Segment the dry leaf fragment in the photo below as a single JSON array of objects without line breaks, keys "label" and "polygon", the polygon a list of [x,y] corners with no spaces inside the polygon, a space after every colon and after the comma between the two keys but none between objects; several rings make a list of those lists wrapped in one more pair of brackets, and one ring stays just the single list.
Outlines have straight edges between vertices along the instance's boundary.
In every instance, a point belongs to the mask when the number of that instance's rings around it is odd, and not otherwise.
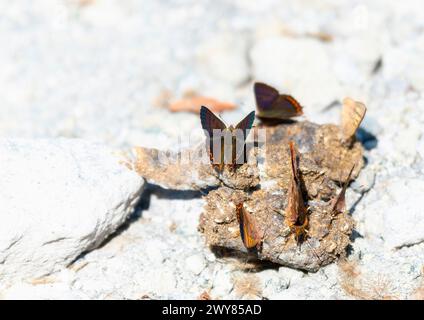
[{"label": "dry leaf fragment", "polygon": [[174,102],[169,105],[169,110],[172,112],[187,112],[200,113],[200,108],[202,105],[206,106],[213,112],[219,113],[228,110],[233,110],[237,107],[234,103],[224,102],[220,101],[213,98],[195,95],[181,99]]}]

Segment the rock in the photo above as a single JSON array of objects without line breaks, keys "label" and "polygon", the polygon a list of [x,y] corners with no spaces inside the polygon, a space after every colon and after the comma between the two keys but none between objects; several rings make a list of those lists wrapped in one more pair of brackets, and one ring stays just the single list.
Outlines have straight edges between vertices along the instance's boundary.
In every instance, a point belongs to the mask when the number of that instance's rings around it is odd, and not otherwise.
[{"label": "rock", "polygon": [[242,34],[221,34],[212,38],[208,38],[206,42],[201,45],[198,50],[197,57],[200,66],[204,69],[204,73],[211,75],[219,80],[225,81],[230,85],[236,86],[246,81],[249,76],[249,66],[247,60],[247,38]]},{"label": "rock", "polygon": [[[268,83],[274,86],[283,93],[291,94],[303,105],[309,108],[320,110],[327,106],[335,100],[339,99],[344,94],[338,81],[335,73],[332,68],[332,60],[327,49],[327,45],[314,39],[279,37],[266,38],[255,43],[250,53],[252,62],[254,79]],[[309,112],[306,108],[304,112]],[[325,86],[321,85],[325,82]]]},{"label": "rock", "polygon": [[59,283],[49,283],[43,284],[33,285],[26,283],[19,282],[6,290],[4,293],[0,294],[0,299],[9,300],[69,300],[88,299],[88,297],[80,294],[76,294],[72,290],[67,284]]},{"label": "rock", "polygon": [[38,140],[22,139],[0,139],[0,190],[0,201],[1,205],[0,216],[0,275],[3,284],[14,279],[23,279],[36,278],[56,271],[69,264],[82,253],[97,247],[123,223],[132,212],[143,189],[143,179],[123,164],[124,159],[106,146],[75,139],[42,139]]},{"label": "rock", "polygon": [[[421,58],[424,53],[424,36],[421,35],[409,41],[402,43],[402,45],[391,49],[386,52],[384,56],[385,62],[385,66],[383,70],[383,75],[388,81],[396,79],[401,79],[406,82],[420,93],[424,90],[424,78],[422,74],[415,71],[424,68],[424,63]],[[408,59],[404,58],[408,55]]]},{"label": "rock", "polygon": [[212,285],[211,296],[212,296],[216,299],[220,299],[227,296],[233,288],[234,286],[231,275],[231,273],[224,269],[220,269],[222,270],[218,270],[214,276],[213,287]]},{"label": "rock", "polygon": [[203,142],[195,146],[176,152],[151,148],[137,147],[133,149],[135,157],[134,167],[137,172],[150,183],[155,184],[167,189],[182,190],[196,190],[216,187],[222,184],[237,189],[246,189],[259,184],[258,169],[256,165],[242,164],[236,172],[227,168],[220,173],[213,169],[210,163],[210,159],[206,152],[205,143]]},{"label": "rock", "polygon": [[187,269],[191,270],[195,275],[199,275],[205,267],[205,262],[204,258],[200,255],[192,255],[186,259],[186,265]]},{"label": "rock", "polygon": [[[136,158],[134,165],[137,172],[150,183],[158,185],[164,188],[179,190],[192,190],[196,188],[202,189],[213,186],[218,186],[220,183],[219,179],[213,174],[208,158],[195,161],[191,157],[187,158],[185,156],[186,152],[176,152],[140,147],[134,147],[134,153]],[[196,150],[204,150],[203,144],[194,150],[189,150],[188,154],[196,154]]]},{"label": "rock", "polygon": [[[236,218],[235,205],[243,201],[246,208],[254,217],[257,227],[264,232],[262,249],[256,254],[258,258],[291,267],[315,272],[322,266],[329,264],[344,254],[354,222],[348,214],[332,215],[328,201],[337,196],[338,192],[335,181],[345,181],[348,173],[355,163],[354,178],[363,167],[362,148],[358,142],[351,147],[343,146],[339,138],[339,127],[331,125],[317,125],[306,121],[278,125],[271,127],[257,127],[266,130],[266,142],[260,149],[259,153],[263,155],[266,162],[258,164],[260,185],[252,185],[250,190],[236,190],[227,184],[211,192],[205,197],[206,205],[200,218],[199,229],[205,235],[207,244],[213,247],[223,247],[242,252],[246,252],[239,233],[239,225]],[[309,223],[308,240],[299,246],[291,233],[284,233],[288,228],[284,219],[290,176],[289,154],[287,147],[289,139],[295,141],[299,149],[300,169],[303,183],[308,200],[309,212]]]},{"label": "rock", "polygon": [[418,152],[417,146],[420,138],[422,134],[422,125],[418,126],[410,126],[399,132],[394,138],[393,145],[394,147],[391,152],[393,159],[399,163],[403,165],[410,165],[413,163]]},{"label": "rock", "polygon": [[351,188],[357,192],[362,194],[370,190],[373,186],[375,182],[375,180],[376,174],[374,170],[366,168],[367,169],[362,170],[361,172],[355,180],[351,185]]},{"label": "rock", "polygon": [[286,289],[290,286],[290,281],[280,275],[278,271],[274,270],[263,270],[265,271],[261,271],[258,275],[262,280],[264,288],[262,294],[264,297],[268,298],[272,297],[275,293],[278,293]]},{"label": "rock", "polygon": [[368,236],[371,236],[384,239],[385,246],[389,249],[396,249],[417,244],[424,242],[424,217],[422,213],[421,199],[424,192],[424,180],[416,178],[395,178],[380,183],[370,191],[367,207],[363,209],[366,213],[366,218],[364,222],[364,230]]},{"label": "rock", "polygon": [[[356,165],[352,177],[356,178],[363,165],[361,144],[355,141],[350,147],[341,142],[339,127],[332,125],[319,125],[306,121],[270,126],[258,125],[254,133],[266,139],[257,144],[259,148],[251,147],[251,142],[247,143],[248,161],[234,170],[227,166],[221,172],[212,169],[209,158],[204,161],[196,161],[192,158],[180,157],[186,153],[198,155],[198,151],[184,150],[177,153],[137,147],[134,166],[139,174],[146,178],[149,182],[158,183],[163,187],[177,190],[217,188],[206,195],[206,207],[200,218],[199,229],[205,236],[207,244],[212,247],[222,247],[242,252],[246,252],[239,235],[239,227],[235,213],[235,204],[244,201],[249,211],[253,213],[260,229],[267,230],[263,248],[257,257],[261,259],[309,271],[317,271],[319,267],[331,263],[339,256],[344,254],[353,226],[353,221],[348,214],[332,215],[328,201],[336,197],[338,193],[336,181],[344,182],[351,168]],[[310,229],[308,235],[309,240],[300,248],[292,236],[283,232],[286,228],[284,214],[290,177],[289,154],[287,148],[290,139],[295,141],[300,150],[300,169],[305,190],[308,198]],[[202,144],[193,150],[203,150],[206,145]],[[161,154],[169,156],[164,158]]]}]

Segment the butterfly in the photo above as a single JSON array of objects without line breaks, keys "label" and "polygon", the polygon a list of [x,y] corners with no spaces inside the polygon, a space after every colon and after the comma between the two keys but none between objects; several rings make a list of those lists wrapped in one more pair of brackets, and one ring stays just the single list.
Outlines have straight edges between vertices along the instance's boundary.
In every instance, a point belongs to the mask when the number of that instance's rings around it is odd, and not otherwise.
[{"label": "butterfly", "polygon": [[282,95],[274,88],[264,83],[256,82],[254,85],[254,91],[258,113],[257,116],[262,119],[277,119],[286,120],[295,117],[303,115],[303,111],[302,107],[292,96],[288,95]]},{"label": "butterfly", "polygon": [[261,246],[263,237],[263,233],[257,228],[256,224],[251,216],[244,208],[244,203],[242,202],[236,205],[236,213],[240,228],[240,233],[244,246],[249,250],[255,248],[259,251]]},{"label": "butterfly", "polygon": [[245,163],[245,141],[254,121],[255,115],[255,110],[250,113],[234,127],[231,124],[228,128],[227,125],[205,106],[202,106],[200,112],[200,116],[202,127],[206,134],[209,145],[209,153],[211,162],[213,166],[218,166],[220,171],[222,171],[224,164],[230,164],[233,168],[238,164]]},{"label": "butterfly", "polygon": [[352,173],[355,167],[355,165],[353,165],[343,186],[342,189],[336,198],[334,198],[331,202],[331,213],[334,215],[343,213],[346,210],[345,194],[348,184],[349,184]]},{"label": "butterfly", "polygon": [[341,118],[341,125],[343,140],[347,141],[352,138],[355,134],[363,119],[366,113],[366,108],[364,104],[347,97],[343,100],[343,104]]},{"label": "butterfly", "polygon": [[299,242],[301,238],[307,233],[306,229],[308,226],[307,208],[305,206],[302,194],[301,185],[299,174],[298,157],[297,150],[294,142],[290,140],[289,144],[290,156],[291,170],[291,174],[290,183],[288,191],[288,203],[285,212],[285,219],[286,223],[289,227],[295,234],[296,241]]}]

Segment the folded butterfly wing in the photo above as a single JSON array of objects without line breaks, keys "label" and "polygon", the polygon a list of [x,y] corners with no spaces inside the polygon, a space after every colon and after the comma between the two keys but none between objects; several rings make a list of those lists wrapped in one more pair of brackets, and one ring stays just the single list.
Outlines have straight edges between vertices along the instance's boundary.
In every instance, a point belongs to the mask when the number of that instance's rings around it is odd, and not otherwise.
[{"label": "folded butterfly wing", "polygon": [[349,184],[352,173],[355,167],[355,164],[351,169],[345,182],[339,194],[336,198],[334,198],[331,204],[331,210],[332,214],[339,214],[345,212],[346,208],[346,206],[345,195],[348,184]]},{"label": "folded butterfly wing", "polygon": [[278,91],[274,88],[270,86],[263,83],[254,83],[254,90],[255,96],[258,112],[258,117],[264,119],[289,119],[293,117],[299,116],[303,114],[303,110],[301,105],[290,95],[280,95]]},{"label": "folded butterfly wing", "polygon": [[250,131],[252,127],[255,117],[255,111],[250,112],[244,119],[239,122],[233,130],[232,157],[232,165],[241,164],[245,162],[245,142]]},{"label": "folded butterfly wing", "polygon": [[297,158],[297,150],[295,145],[293,141],[290,141],[289,144],[291,167],[291,176],[289,188],[288,193],[288,198],[287,207],[285,211],[285,215],[286,223],[289,227],[295,231],[296,235],[296,239],[299,239],[299,236],[304,233],[308,223],[307,214],[307,210],[304,204],[301,188]]},{"label": "folded butterfly wing", "polygon": [[263,116],[267,114],[272,108],[274,102],[278,99],[279,93],[276,89],[266,84],[258,82],[257,81],[254,85],[254,91],[258,112],[258,116]]},{"label": "folded butterfly wing", "polygon": [[247,249],[251,249],[255,247],[258,248],[262,240],[262,236],[253,219],[250,215],[244,208],[243,203],[241,203],[236,206],[236,212],[239,223],[240,230],[240,234],[242,241],[244,245]]},{"label": "folded butterfly wing", "polygon": [[214,164],[223,164],[224,148],[224,134],[227,128],[227,127],[223,121],[219,119],[216,115],[207,108],[202,105],[200,112],[200,116],[202,127],[205,133],[209,147],[208,151],[210,155],[211,161]]},{"label": "folded butterfly wing", "polygon": [[346,141],[350,139],[354,136],[362,121],[366,113],[366,108],[364,104],[360,102],[355,101],[350,98],[345,98],[343,101],[342,113],[341,118],[341,125],[343,140]]}]

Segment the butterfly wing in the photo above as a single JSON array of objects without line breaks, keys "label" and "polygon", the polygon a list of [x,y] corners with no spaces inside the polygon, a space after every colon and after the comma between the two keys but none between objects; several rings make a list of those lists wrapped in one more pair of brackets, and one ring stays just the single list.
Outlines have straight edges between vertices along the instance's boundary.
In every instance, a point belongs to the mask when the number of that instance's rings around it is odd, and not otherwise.
[{"label": "butterfly wing", "polygon": [[233,164],[240,164],[244,163],[245,143],[247,136],[252,127],[255,117],[255,111],[252,111],[242,120],[237,124],[233,131],[233,156],[232,160]]},{"label": "butterfly wing", "polygon": [[299,116],[303,114],[303,110],[301,105],[290,95],[280,95],[278,91],[274,88],[270,86],[263,83],[255,83],[254,88],[255,95],[258,112],[258,117],[268,119],[289,119],[293,117]]},{"label": "butterfly wing", "polygon": [[366,108],[364,104],[360,102],[355,101],[349,98],[345,98],[343,101],[342,117],[341,122],[343,138],[345,141],[348,140],[355,135],[356,131],[360,125],[366,113]]},{"label": "butterfly wing", "polygon": [[212,112],[206,107],[205,106],[201,106],[200,116],[202,127],[205,131],[206,130],[210,137],[213,137],[213,130],[216,129],[225,130],[227,127],[223,121],[221,120]]},{"label": "butterfly wing", "polygon": [[290,118],[299,116],[303,115],[303,109],[299,102],[291,96],[289,95],[280,95],[274,104],[273,108],[273,118],[284,119],[290,119]]},{"label": "butterfly wing", "polygon": [[290,141],[289,144],[290,155],[291,171],[291,179],[288,192],[288,199],[286,211],[286,220],[289,226],[301,225],[304,223],[306,216],[306,208],[305,208],[301,189],[299,175],[299,171],[297,155],[297,150],[295,145],[293,141]]},{"label": "butterfly wing", "polygon": [[200,116],[202,127],[205,132],[207,139],[207,143],[209,146],[209,150],[210,155],[216,155],[221,154],[215,158],[215,157],[211,156],[211,160],[215,163],[221,163],[222,152],[223,146],[222,140],[222,135],[214,135],[214,130],[219,130],[222,132],[228,128],[222,120],[221,120],[212,112],[206,107],[202,105],[200,112]]},{"label": "butterfly wing", "polygon": [[293,141],[290,141],[289,144],[290,155],[290,159],[292,175],[292,179],[295,180],[296,183],[298,183],[298,169],[297,154],[297,150],[295,145]]},{"label": "butterfly wing", "polygon": [[243,131],[245,138],[247,137],[247,133],[252,127],[255,117],[255,111],[252,111],[242,120],[237,124],[235,128],[243,130]]},{"label": "butterfly wing", "polygon": [[256,82],[254,85],[254,91],[256,102],[258,109],[259,113],[264,112],[271,108],[274,102],[278,97],[279,96],[279,92],[274,88],[264,83]]},{"label": "butterfly wing", "polygon": [[337,197],[333,200],[331,212],[334,213],[342,213],[344,212],[346,208],[345,195],[348,184],[349,184],[352,173],[355,167],[355,165],[353,165],[343,186],[342,189]]},{"label": "butterfly wing", "polygon": [[258,245],[261,239],[260,240],[259,234],[256,228],[256,226],[253,220],[246,211],[243,206],[243,204],[237,205],[237,216],[239,221],[240,229],[240,234],[244,245],[247,249],[251,249]]},{"label": "butterfly wing", "polygon": [[295,117],[303,115],[303,109],[299,102],[289,95],[279,95],[277,99],[274,102],[272,107],[265,113],[259,114],[258,117],[265,119],[277,119],[286,120]]}]

